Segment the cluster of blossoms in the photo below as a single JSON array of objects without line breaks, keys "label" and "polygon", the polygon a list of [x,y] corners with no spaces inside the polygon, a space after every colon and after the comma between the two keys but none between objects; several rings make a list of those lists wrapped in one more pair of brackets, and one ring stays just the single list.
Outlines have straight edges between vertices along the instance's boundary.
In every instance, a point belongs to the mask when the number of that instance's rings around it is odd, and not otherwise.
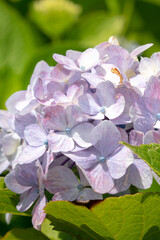
[{"label": "cluster of blossoms", "polygon": [[158,178],[143,160],[134,155],[132,151],[119,143],[121,141],[136,145],[160,142],[160,102],[160,52],[154,54],[149,58],[142,58],[138,60],[137,56],[153,44],[147,44],[137,48],[130,53],[119,45],[115,38],[111,37],[109,41],[88,49],[83,52],[68,50],[65,57],[54,53],[53,57],[57,63],[56,67],[51,67],[43,61],[39,62],[36,66],[29,85],[26,91],[19,91],[10,96],[6,103],[7,111],[0,110],[0,173],[7,169],[9,173],[5,176],[5,182],[8,188],[14,192],[20,194],[20,201],[17,206],[18,211],[26,211],[34,204],[32,215],[32,221],[35,228],[39,229],[45,217],[44,208],[47,201],[46,192],[53,194],[52,201],[62,200],[86,202],[90,200],[103,199],[104,193],[115,194],[126,191],[132,185],[145,190],[151,186],[153,177]]}]

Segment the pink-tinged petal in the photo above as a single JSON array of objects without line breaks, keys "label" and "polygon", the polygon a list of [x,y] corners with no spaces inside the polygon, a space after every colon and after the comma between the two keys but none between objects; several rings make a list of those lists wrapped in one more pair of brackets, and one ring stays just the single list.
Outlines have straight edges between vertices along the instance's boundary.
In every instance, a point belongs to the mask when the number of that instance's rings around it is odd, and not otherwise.
[{"label": "pink-tinged petal", "polygon": [[80,56],[77,61],[78,61],[79,66],[82,71],[87,71],[93,67],[95,67],[97,64],[99,60],[99,54],[98,50],[97,50],[93,48],[88,48],[90,49],[85,50]]},{"label": "pink-tinged petal", "polygon": [[[42,162],[42,169],[43,167],[44,176],[45,178],[45,175],[48,171],[49,168],[51,164],[51,162],[52,164],[55,159],[54,154],[50,151],[46,151],[42,157],[41,156],[40,162]],[[42,158],[42,161],[41,160]]]},{"label": "pink-tinged petal", "polygon": [[130,54],[131,57],[135,57],[143,52],[152,46],[154,45],[152,44],[147,44],[140,46],[133,50]]},{"label": "pink-tinged petal", "polygon": [[[141,97],[140,93],[130,88],[127,88],[124,86],[116,89],[116,94],[120,94],[124,96],[125,100],[125,107],[123,113],[117,118],[111,121],[115,124],[122,124],[129,123],[133,120],[131,120],[130,111],[131,106],[137,101],[142,105],[144,105],[143,102],[142,100],[141,102]],[[133,119],[136,116],[137,112],[136,110],[133,115]],[[141,113],[140,109],[139,112],[140,113]],[[139,99],[140,97],[140,101]],[[138,109],[138,106],[137,107]],[[144,106],[143,107],[144,109]]]},{"label": "pink-tinged petal", "polygon": [[58,167],[54,167],[50,169],[49,170],[47,174],[46,173],[45,187],[48,191],[54,194],[54,193],[63,191],[69,189],[76,188],[79,184],[79,182],[77,178],[71,169],[68,168],[63,166],[56,166]]},{"label": "pink-tinged petal", "polygon": [[55,61],[62,65],[64,65],[62,66],[69,70],[79,70],[75,63],[70,59],[68,57],[57,54],[53,54],[53,57]]},{"label": "pink-tinged petal", "polygon": [[129,52],[125,49],[120,46],[116,45],[110,45],[109,47],[108,45],[107,51],[106,51],[109,56],[109,57],[120,56],[124,58],[125,59],[127,59],[129,56]]},{"label": "pink-tinged petal", "polygon": [[75,61],[80,57],[81,53],[80,51],[71,50],[67,50],[66,53],[66,57],[70,58],[71,60]]},{"label": "pink-tinged petal", "polygon": [[132,130],[130,133],[129,137],[129,141],[131,145],[138,146],[142,144],[143,144],[144,133],[139,131]]},{"label": "pink-tinged petal", "polygon": [[160,134],[158,130],[158,132],[156,131],[149,131],[145,134],[144,139],[144,144],[156,143],[160,143]]},{"label": "pink-tinged petal", "polygon": [[66,113],[67,127],[71,129],[72,128],[77,124],[82,122],[87,121],[87,119],[82,113],[79,107],[75,105],[71,105],[66,108]]},{"label": "pink-tinged petal", "polygon": [[29,186],[24,186],[18,183],[16,179],[15,172],[16,171],[11,171],[10,173],[6,175],[5,179],[5,183],[8,189],[9,189],[14,192],[18,194],[21,194],[29,190],[30,189],[32,188]]},{"label": "pink-tinged petal", "polygon": [[104,81],[103,79],[96,74],[92,73],[84,73],[83,72],[82,77],[88,81],[92,86],[96,88],[98,84]]},{"label": "pink-tinged petal", "polygon": [[134,77],[130,78],[130,84],[133,86],[138,88],[142,93],[143,94],[146,87],[147,83],[149,79],[144,77],[143,75],[139,74]]},{"label": "pink-tinged petal", "polygon": [[37,101],[38,100],[32,99],[33,100],[29,101],[27,105],[22,109],[21,109],[20,113],[21,115],[25,115],[29,113],[35,109],[40,105]]},{"label": "pink-tinged petal", "polygon": [[143,118],[137,118],[134,122],[134,129],[138,131],[140,131],[144,133],[148,132],[148,131],[153,129],[153,124],[154,126],[155,121],[156,120],[145,117],[141,117]]},{"label": "pink-tinged petal", "polygon": [[4,171],[9,167],[10,163],[6,157],[5,157],[4,153],[0,151],[0,174]]},{"label": "pink-tinged petal", "polygon": [[129,168],[128,167],[126,174],[122,177],[118,179],[114,179],[114,186],[109,193],[111,194],[115,194],[126,191],[130,187],[131,183]]},{"label": "pink-tinged petal", "polygon": [[34,206],[32,213],[32,223],[34,228],[38,230],[42,229],[41,228],[41,225],[43,221],[44,220],[46,215],[44,211],[44,207],[46,206],[47,200],[45,196],[39,198]]},{"label": "pink-tinged petal", "polygon": [[53,98],[56,103],[64,103],[68,102],[68,98],[67,97],[64,93],[60,91],[56,91],[55,93],[54,91]]},{"label": "pink-tinged petal", "polygon": [[72,85],[68,87],[67,92],[67,98],[70,103],[74,104],[78,104],[78,99],[84,92],[84,87],[82,84],[79,88],[77,85],[73,84]]},{"label": "pink-tinged petal", "polygon": [[112,82],[108,81],[104,81],[104,82],[98,84],[97,89],[96,87],[96,92],[100,101],[100,103],[103,107],[103,105],[107,107],[108,107],[115,103],[116,101],[116,90]]},{"label": "pink-tinged petal", "polygon": [[113,180],[109,172],[107,165],[104,163],[98,163],[94,168],[87,170],[83,170],[83,172],[85,175],[90,184],[94,191],[98,192],[99,193],[103,194],[108,192],[113,188],[114,184]]},{"label": "pink-tinged petal", "polygon": [[87,122],[79,124],[72,129],[72,136],[76,143],[80,146],[86,148],[92,146],[91,141],[91,133],[94,128],[95,127],[91,124]]},{"label": "pink-tinged petal", "polygon": [[116,102],[110,106],[106,108],[105,116],[109,118],[110,119],[114,119],[118,117],[123,113],[125,105],[125,101],[124,97],[120,94],[117,94],[116,97]]},{"label": "pink-tinged petal", "polygon": [[104,41],[106,42],[101,43],[95,47],[98,51],[100,55],[100,58],[104,57],[106,54],[106,50],[108,47],[109,46],[112,44],[107,41]]},{"label": "pink-tinged petal", "polygon": [[16,179],[18,182],[20,184],[24,186],[31,186],[39,184],[37,182],[37,168],[35,164],[35,163],[32,162],[32,163],[20,165],[21,164],[17,164],[17,166],[15,168],[15,175]]},{"label": "pink-tinged petal", "polygon": [[40,78],[38,78],[35,84],[33,89],[34,93],[34,97],[37,99],[42,100],[44,99],[44,88],[43,83],[44,85],[43,81],[45,81]]},{"label": "pink-tinged petal", "polygon": [[24,131],[25,127],[31,124],[33,124],[37,122],[37,120],[35,116],[33,114],[29,113],[25,115],[20,115],[16,116],[15,120],[14,124],[15,122],[15,128],[18,135],[22,138],[24,138]]},{"label": "pink-tinged petal", "polygon": [[46,140],[47,140],[47,136],[44,130],[37,124],[32,124],[28,126],[27,126],[24,131],[24,135],[25,139],[28,143],[29,145],[34,147],[39,146],[40,146],[44,145]]},{"label": "pink-tinged petal", "polygon": [[35,187],[31,188],[31,189],[27,191],[22,194],[21,193],[20,200],[20,201],[16,207],[18,211],[23,212],[28,210],[36,200],[37,199],[39,195],[37,191],[36,187]]},{"label": "pink-tinged petal", "polygon": [[92,131],[91,138],[91,142],[94,146],[102,155],[102,156],[106,157],[111,154],[116,150],[119,145],[119,143],[117,143],[121,140],[121,136],[120,133],[116,127],[112,122],[105,120],[97,125]]},{"label": "pink-tinged petal", "polygon": [[101,194],[95,192],[90,188],[85,188],[81,191],[79,191],[79,196],[77,197],[77,201],[84,202],[88,201],[89,200],[102,200],[103,198]]},{"label": "pink-tinged petal", "polygon": [[128,143],[128,136],[126,131],[120,127],[117,127],[121,135],[121,141]]},{"label": "pink-tinged petal", "polygon": [[48,140],[49,148],[50,148],[52,152],[66,152],[70,151],[74,149],[74,142],[72,138],[73,137],[68,136],[63,132],[58,132],[60,133],[56,132],[58,133],[52,133],[48,135]]},{"label": "pink-tinged petal", "polygon": [[44,194],[44,179],[45,177],[42,165],[41,166],[40,160],[38,160],[36,161],[37,173],[37,180],[38,182],[39,194],[41,198]]},{"label": "pink-tinged petal", "polygon": [[51,107],[47,107],[43,109],[44,114],[44,118],[43,123],[46,128],[50,129],[57,130],[61,131],[66,129],[67,127],[67,123],[66,119],[65,110],[62,106],[55,106]]},{"label": "pink-tinged petal", "polygon": [[14,114],[13,114],[9,112],[4,110],[0,110],[0,127],[4,129],[5,130],[15,129],[14,128],[14,121],[15,117]]},{"label": "pink-tinged petal", "polygon": [[133,162],[135,163],[131,165],[129,171],[130,169],[131,179],[132,185],[134,185],[139,188],[144,189],[145,189],[149,188],[152,184],[153,177],[151,171],[150,167],[142,160],[141,159],[137,159]]},{"label": "pink-tinged petal", "polygon": [[[53,70],[51,72],[52,82],[54,83],[53,87],[55,86],[55,82],[58,82],[62,84],[61,86],[63,86],[63,83],[68,83],[68,81],[72,78],[74,74],[73,71],[68,70],[64,68],[63,67],[62,65],[58,64],[53,68]],[[61,90],[62,92],[62,89]]]},{"label": "pink-tinged petal", "polygon": [[80,184],[84,186],[90,186],[90,185],[84,174],[81,169],[77,166],[77,168],[79,175],[80,180]]},{"label": "pink-tinged petal", "polygon": [[151,76],[155,76],[157,74],[156,70],[157,70],[155,65],[155,61],[151,58],[143,57],[145,58],[141,58],[141,60],[139,64],[139,71],[141,75],[149,79]]},{"label": "pink-tinged petal", "polygon": [[18,159],[18,163],[21,164],[25,164],[30,163],[35,160],[42,156],[45,152],[46,150],[46,146],[44,145],[37,147],[33,147],[28,145],[28,146],[25,147],[20,154],[19,158]]},{"label": "pink-tinged petal", "polygon": [[98,99],[90,94],[85,94],[79,97],[79,105],[81,109],[85,114],[92,115],[92,116],[97,114],[98,112],[99,114],[100,108],[100,104],[98,103]]},{"label": "pink-tinged petal", "polygon": [[[101,105],[105,107],[105,114],[109,119],[113,119],[119,116],[124,110],[125,105],[125,101],[124,97],[120,94],[116,94],[116,91],[114,86],[110,81],[106,81],[102,83],[100,83],[97,87],[97,92],[96,92],[99,98]],[[107,92],[108,94],[105,93]]]},{"label": "pink-tinged petal", "polygon": [[21,110],[18,106],[19,103],[21,102],[25,102],[25,99],[26,91],[20,91],[13,93],[8,99],[6,102],[6,106],[9,111],[9,112],[14,113],[15,113]]},{"label": "pink-tinged petal", "polygon": [[63,200],[70,201],[75,201],[77,199],[79,191],[78,188],[72,188],[74,189],[69,189],[59,192],[55,193],[52,199],[52,201],[59,201]]},{"label": "pink-tinged petal", "polygon": [[50,104],[46,105],[48,104],[45,103],[50,102],[52,103],[54,99],[53,100],[53,96],[56,91],[60,91],[61,92],[65,91],[65,83],[61,82],[52,81],[48,82],[45,90],[46,91],[45,95],[46,94],[48,101],[45,101],[45,98],[43,102],[42,100],[42,105],[43,103],[44,102],[46,106],[50,106]]},{"label": "pink-tinged petal", "polygon": [[71,101],[72,99],[76,93],[79,89],[79,87],[77,85],[73,84],[72,85],[68,87],[67,92],[67,96]]},{"label": "pink-tinged petal", "polygon": [[14,154],[17,150],[17,149],[20,144],[20,140],[19,136],[15,133],[7,133],[9,134],[5,134],[2,139],[2,146],[4,154],[8,156]]},{"label": "pink-tinged petal", "polygon": [[31,83],[31,86],[33,86],[36,78],[42,74],[44,75],[46,73],[50,72],[51,68],[45,61],[41,61],[37,63],[35,67],[34,71],[32,75],[30,83]]},{"label": "pink-tinged petal", "polygon": [[160,93],[159,95],[160,89],[160,82],[158,78],[154,77],[152,77],[149,81],[145,90],[144,95],[144,99],[146,108],[152,113],[156,115],[156,114],[160,112]]},{"label": "pink-tinged petal", "polygon": [[89,169],[95,166],[98,162],[97,156],[101,157],[100,156],[100,153],[94,148],[92,147],[86,150],[74,152],[64,153],[65,155],[71,159],[82,169]]},{"label": "pink-tinged petal", "polygon": [[134,157],[131,150],[125,147],[122,147],[120,148],[110,156],[108,157],[107,164],[109,170],[112,177],[115,179],[121,178],[126,172],[127,168],[134,162]]},{"label": "pink-tinged petal", "polygon": [[[81,95],[83,95],[85,90],[83,85],[81,85],[81,86],[76,89],[78,90],[74,89],[74,91],[76,91],[71,93],[71,90],[73,90],[73,88],[70,88],[68,89],[69,91],[67,91],[67,95],[71,102],[75,105],[75,104],[78,105],[78,100]],[[74,93],[74,95],[72,94]]]}]

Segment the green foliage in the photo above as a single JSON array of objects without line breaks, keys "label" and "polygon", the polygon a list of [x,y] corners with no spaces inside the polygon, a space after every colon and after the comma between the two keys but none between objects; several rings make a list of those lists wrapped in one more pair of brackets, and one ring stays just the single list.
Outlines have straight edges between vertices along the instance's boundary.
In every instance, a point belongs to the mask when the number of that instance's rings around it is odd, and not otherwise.
[{"label": "green foliage", "polygon": [[7,233],[6,234],[3,238],[3,240],[27,240],[31,239],[30,240],[34,239],[41,240],[49,240],[49,238],[47,237],[42,233],[32,228],[27,228],[29,229],[13,229]]},{"label": "green foliage", "polygon": [[50,202],[45,208],[45,212],[47,213],[47,217],[52,223],[55,228],[55,230],[62,231],[66,232],[78,238],[78,239],[89,240],[95,239],[97,240],[101,240],[105,239],[108,240],[112,240],[111,235],[102,223],[100,219],[87,208],[83,206],[78,206],[66,201],[58,201],[56,202]]},{"label": "green foliage", "polygon": [[140,1],[148,2],[152,4],[155,4],[156,6],[160,6],[160,1],[158,0],[142,0]]},{"label": "green foliage", "polygon": [[98,239],[129,240],[160,240],[160,193],[153,193],[139,194],[141,193],[134,195],[128,195],[121,197],[108,198],[103,201],[96,204],[91,207],[91,209],[87,209],[86,207],[82,206],[75,205],[69,202],[62,201],[52,202],[48,203],[45,209],[47,214],[47,218],[53,223],[54,229],[59,230],[70,233],[75,236],[79,239],[88,240]]},{"label": "green foliage", "polygon": [[4,2],[5,1],[0,1],[0,27],[1,31],[0,38],[0,83],[1,81],[0,88],[0,100],[4,103],[7,98],[12,93],[19,89],[23,89],[23,83],[20,76],[24,70],[26,62],[27,62],[30,56],[30,52],[35,48],[35,44],[31,29],[22,17],[11,7]]},{"label": "green foliage", "polygon": [[68,0],[51,0],[53,1],[47,0],[42,0],[38,2],[33,2],[32,7],[30,13],[32,19],[46,35],[54,39],[55,38],[59,37],[75,23],[78,18],[79,14],[81,13],[82,9],[79,4],[74,4],[74,3]]},{"label": "green foliage", "polygon": [[45,234],[50,240],[78,240],[74,237],[73,237],[70,235],[64,232],[57,231],[53,230],[53,226],[51,225],[51,221],[49,219],[45,219],[42,224],[41,228],[41,232]]},{"label": "green foliage", "polygon": [[122,142],[122,144],[129,148],[142,159],[149,165],[158,176],[160,176],[160,145],[155,143],[147,145],[134,146],[127,143]]},{"label": "green foliage", "polygon": [[[0,214],[10,213],[16,215],[27,216],[31,216],[31,213],[29,212],[21,212],[17,211],[16,206],[19,201],[19,195],[16,194],[5,188],[6,189],[0,189]],[[0,186],[2,186],[3,182],[1,180]]]},{"label": "green foliage", "polygon": [[123,16],[117,15],[118,16],[113,16],[109,15],[104,11],[99,11],[88,14],[83,17],[82,17],[77,26],[77,27],[73,29],[72,33],[69,34],[72,39],[76,39],[87,48],[88,46],[93,47],[101,42],[106,41],[107,41],[110,36],[115,35],[119,36],[122,32],[124,27],[124,20]]},{"label": "green foliage", "polygon": [[4,177],[0,177],[0,190],[3,189],[7,188],[6,187],[4,181]]}]

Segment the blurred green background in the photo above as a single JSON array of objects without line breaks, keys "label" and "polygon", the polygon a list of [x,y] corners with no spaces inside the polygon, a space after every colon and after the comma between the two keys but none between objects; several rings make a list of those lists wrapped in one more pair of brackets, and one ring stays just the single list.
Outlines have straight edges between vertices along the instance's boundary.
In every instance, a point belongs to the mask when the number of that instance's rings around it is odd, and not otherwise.
[{"label": "blurred green background", "polygon": [[52,53],[57,53],[64,54],[67,49],[85,50],[86,48],[95,46],[95,45],[107,40],[112,35],[117,36],[121,44],[130,50],[139,44],[143,44],[153,42],[154,46],[144,54],[148,56],[155,51],[159,51],[160,35],[159,25],[160,13],[160,0],[38,0],[0,0],[0,108],[5,108],[5,100],[14,92],[20,90],[25,89],[28,84],[35,65],[40,60],[45,60],[51,65],[56,64],[52,58]]},{"label": "blurred green background", "polygon": [[[88,48],[107,40],[112,35],[116,36],[119,40],[121,45],[130,50],[141,44],[154,43],[154,46],[145,52],[145,56],[149,56],[154,52],[160,50],[160,29],[159,25],[160,19],[160,0],[38,0],[0,0],[0,108],[5,108],[5,102],[12,93],[19,90],[25,89],[29,83],[31,75],[37,62],[41,60],[47,61],[50,65],[54,65],[55,63],[52,57],[53,53],[65,54],[66,49],[73,49],[82,51]],[[13,217],[11,225],[7,226],[2,215],[0,217],[0,235],[4,235],[4,233],[13,227],[31,227],[30,218],[20,217]]]}]

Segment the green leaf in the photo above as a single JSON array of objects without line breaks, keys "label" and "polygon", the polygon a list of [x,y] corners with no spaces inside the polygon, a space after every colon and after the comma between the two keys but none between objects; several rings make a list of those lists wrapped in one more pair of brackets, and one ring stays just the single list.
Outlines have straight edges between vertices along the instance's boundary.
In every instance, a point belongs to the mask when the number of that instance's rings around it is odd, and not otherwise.
[{"label": "green leaf", "polygon": [[160,192],[160,186],[153,177],[153,181],[151,187],[147,189],[138,189],[138,192],[143,192],[141,193],[148,192]]},{"label": "green leaf", "polygon": [[0,177],[0,189],[5,189],[6,188],[4,180],[4,177]]},{"label": "green leaf", "polygon": [[32,228],[24,229],[15,229],[17,228],[13,229],[7,233],[6,234],[3,238],[3,240],[27,240],[31,239],[30,240],[34,239],[41,240],[49,240],[49,238],[47,237],[42,233]]},{"label": "green leaf", "polygon": [[124,145],[129,148],[142,159],[149,165],[158,176],[160,176],[160,144],[152,143],[153,144],[146,145],[134,146],[127,143],[121,142]]},{"label": "green leaf", "polygon": [[8,4],[1,0],[0,3],[0,27],[1,31],[0,38],[0,107],[4,107],[4,103],[9,96],[9,95],[18,90],[22,89],[23,83],[21,80],[21,74],[23,73],[26,64],[32,54],[32,53],[35,48],[36,44],[34,40],[34,36],[32,31],[30,27],[14,8],[13,8]]},{"label": "green leaf", "polygon": [[58,201],[56,202],[50,202],[45,208],[45,212],[47,213],[47,217],[52,223],[57,231],[63,231],[68,233],[78,238],[78,239],[89,240],[111,240],[112,238],[111,234],[108,231],[104,226],[100,219],[87,208],[82,206],[78,206],[66,201]]},{"label": "green leaf", "polygon": [[45,219],[42,224],[41,227],[41,232],[45,234],[50,240],[77,240],[77,239],[66,233],[58,231],[53,230],[53,226],[51,225],[51,221],[49,219]]},{"label": "green leaf", "polygon": [[120,197],[111,197],[99,202],[92,206],[90,210],[87,207],[75,205],[69,202],[62,201],[52,202],[48,203],[45,209],[48,218],[56,230],[60,230],[77,236],[78,239],[87,240],[109,239],[120,240],[160,240],[160,193],[140,193],[133,195],[127,195]]},{"label": "green leaf", "polygon": [[[98,204],[91,209],[91,210],[96,216],[102,220],[108,230],[109,230],[116,240],[137,240],[146,239],[150,240],[159,239],[160,229],[160,193],[146,193],[148,194],[143,194],[127,195],[122,197],[114,198],[109,198]],[[153,232],[150,232],[152,228]],[[154,235],[156,231],[156,235]]]},{"label": "green leaf", "polygon": [[16,194],[7,189],[1,189],[0,192],[0,214],[9,213],[17,215],[27,216],[31,216],[30,212],[29,211],[25,212],[21,212],[17,211],[16,206],[19,201],[19,195]]}]

